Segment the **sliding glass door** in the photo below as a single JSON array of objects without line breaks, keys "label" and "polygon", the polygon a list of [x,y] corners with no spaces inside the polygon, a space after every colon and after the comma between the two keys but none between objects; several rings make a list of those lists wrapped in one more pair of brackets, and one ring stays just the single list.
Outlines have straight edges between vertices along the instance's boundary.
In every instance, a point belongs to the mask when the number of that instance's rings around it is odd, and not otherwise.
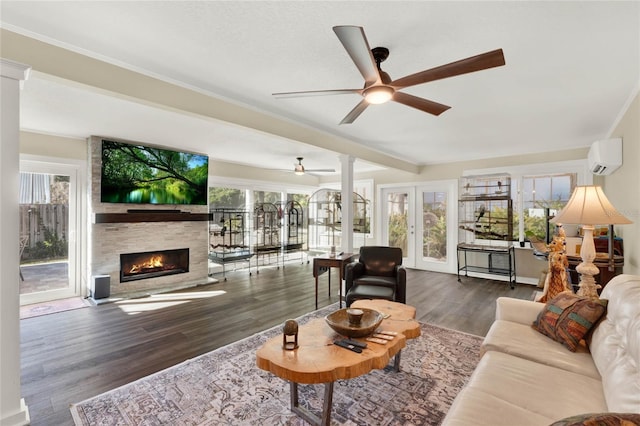
[{"label": "sliding glass door", "polygon": [[20,273],[19,281],[21,304],[29,304],[80,295],[80,287],[78,283],[79,269],[79,245],[77,239],[78,218],[77,210],[78,206],[77,181],[78,170],[75,166],[31,161],[21,161],[19,184],[20,185],[19,212],[20,222],[19,229]]}]

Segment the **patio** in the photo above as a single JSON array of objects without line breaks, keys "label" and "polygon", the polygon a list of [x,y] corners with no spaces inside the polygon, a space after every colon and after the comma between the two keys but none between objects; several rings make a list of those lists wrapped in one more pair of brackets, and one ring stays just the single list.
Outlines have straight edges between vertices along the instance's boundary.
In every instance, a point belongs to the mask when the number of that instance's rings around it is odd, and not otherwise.
[{"label": "patio", "polygon": [[68,261],[59,261],[57,262],[38,263],[22,265],[20,267],[24,280],[20,282],[20,294],[25,294],[66,288],[69,284],[68,275]]}]

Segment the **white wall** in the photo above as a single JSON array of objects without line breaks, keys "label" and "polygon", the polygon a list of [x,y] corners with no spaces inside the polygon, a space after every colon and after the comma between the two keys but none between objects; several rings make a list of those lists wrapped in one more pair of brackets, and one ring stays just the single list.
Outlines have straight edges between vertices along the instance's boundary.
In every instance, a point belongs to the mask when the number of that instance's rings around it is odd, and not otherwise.
[{"label": "white wall", "polygon": [[608,198],[621,213],[634,222],[630,225],[615,226],[615,231],[617,235],[623,238],[625,263],[623,269],[624,273],[635,274],[640,274],[640,142],[640,94],[636,93],[626,112],[622,117],[610,136],[623,138],[623,165],[612,174],[604,177],[603,189]]}]

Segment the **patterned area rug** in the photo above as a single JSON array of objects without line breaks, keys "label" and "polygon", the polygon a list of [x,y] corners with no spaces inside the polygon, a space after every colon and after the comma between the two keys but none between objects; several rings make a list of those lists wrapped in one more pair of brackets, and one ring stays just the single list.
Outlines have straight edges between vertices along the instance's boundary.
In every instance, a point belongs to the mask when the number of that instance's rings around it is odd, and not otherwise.
[{"label": "patterned area rug", "polygon": [[[278,326],[257,334],[72,406],[71,410],[75,425],[306,425],[304,421],[290,411],[289,383],[256,367],[255,351],[263,342],[281,333],[282,327]],[[402,352],[401,371],[397,374],[390,366],[382,370],[376,370],[354,379],[337,381],[334,386],[333,407],[331,418],[331,425],[439,425],[455,397],[467,381],[478,361],[481,337],[471,335],[427,324],[421,324],[421,336],[408,342]],[[322,405],[324,385],[301,385],[299,391],[300,404],[319,415]],[[300,317],[297,321],[302,324],[313,318],[323,316],[337,309],[336,304]]]}]

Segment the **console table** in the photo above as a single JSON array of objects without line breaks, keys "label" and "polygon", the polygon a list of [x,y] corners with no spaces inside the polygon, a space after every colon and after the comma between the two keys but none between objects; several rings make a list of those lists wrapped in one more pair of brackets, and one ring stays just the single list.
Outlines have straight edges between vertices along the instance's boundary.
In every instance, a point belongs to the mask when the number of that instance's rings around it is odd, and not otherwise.
[{"label": "console table", "polygon": [[318,310],[318,277],[322,274],[328,271],[328,281],[329,295],[330,297],[331,279],[331,268],[338,268],[340,280],[339,285],[339,307],[342,308],[342,282],[344,275],[344,271],[346,264],[350,263],[354,258],[358,256],[356,253],[339,253],[332,257],[328,255],[319,256],[314,258],[313,265],[313,275],[315,279],[315,306]]},{"label": "console table", "polygon": [[[598,252],[593,262],[594,265],[598,267],[600,273],[594,277],[597,284],[602,285],[598,290],[598,295],[609,281],[614,277],[623,273],[624,260],[624,256],[615,255],[610,259],[607,254]],[[570,275],[572,286],[577,287],[580,281],[580,274],[576,271],[576,267],[582,262],[581,256],[567,255],[568,263],[568,271]]]},{"label": "console table", "polygon": [[[458,281],[461,281],[460,272],[464,271],[467,277],[469,271],[499,275],[508,277],[511,288],[513,289],[516,281],[515,258],[515,253],[513,245],[505,246],[492,246],[460,243],[457,247]],[[481,262],[469,262],[468,253],[473,253]]]}]

